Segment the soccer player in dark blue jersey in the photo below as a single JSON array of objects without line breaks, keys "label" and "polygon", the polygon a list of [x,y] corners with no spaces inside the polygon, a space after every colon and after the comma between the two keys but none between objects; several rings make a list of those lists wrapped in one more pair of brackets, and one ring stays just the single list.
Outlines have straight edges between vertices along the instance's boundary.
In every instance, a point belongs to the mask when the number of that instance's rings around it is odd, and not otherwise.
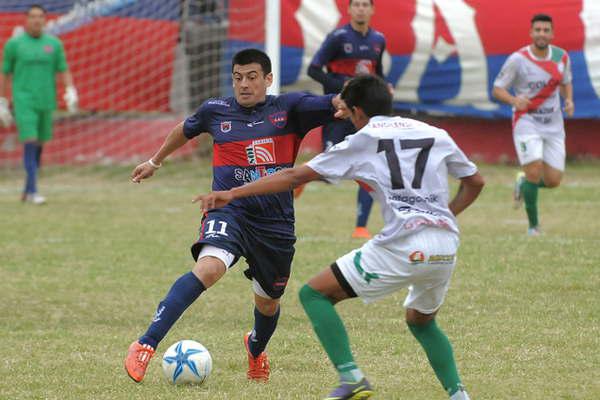
[{"label": "soccer player in dark blue jersey", "polygon": [[[279,301],[284,292],[289,277],[295,242],[293,200],[291,191],[272,195],[256,196],[234,202],[225,208],[205,213],[197,241],[190,250],[196,262],[191,272],[182,275],[159,304],[153,319],[146,332],[130,345],[124,368],[134,381],[141,382],[157,346],[184,311],[207,289],[214,284],[243,256],[250,267],[244,273],[253,282],[255,327],[244,338],[249,364],[247,379],[267,381],[270,373],[268,359],[264,350],[276,327],[280,312]],[[270,58],[260,50],[246,49],[237,53],[232,59],[232,72],[234,97],[211,99],[204,102],[195,113],[173,129],[161,147],[148,161],[137,166],[130,177],[137,183],[152,176],[167,156],[192,138],[206,132],[213,137],[213,190],[228,190],[293,166],[300,142],[307,132],[334,119],[334,114],[342,102],[337,95],[318,96],[297,92],[272,97],[265,94],[273,79]]]},{"label": "soccer player in dark blue jersey", "polygon": [[[340,93],[346,80],[360,74],[375,74],[383,78],[382,61],[382,56],[385,49],[385,39],[382,33],[370,28],[369,24],[374,12],[373,0],[350,0],[349,7],[350,23],[335,30],[329,34],[314,57],[308,69],[308,75],[323,85],[324,93]],[[356,226],[351,237],[364,238],[369,238],[370,234],[366,226],[373,202],[369,188],[360,184],[357,199],[357,215]],[[355,133],[356,129],[349,120],[331,121],[323,126],[323,151],[327,150],[333,145],[343,141],[346,136]],[[328,72],[323,71],[324,66]]]}]

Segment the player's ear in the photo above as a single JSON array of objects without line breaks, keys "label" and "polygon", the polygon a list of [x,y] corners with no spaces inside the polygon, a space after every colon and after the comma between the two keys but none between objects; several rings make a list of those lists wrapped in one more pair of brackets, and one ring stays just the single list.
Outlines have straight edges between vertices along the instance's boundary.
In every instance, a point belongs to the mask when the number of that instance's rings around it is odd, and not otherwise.
[{"label": "player's ear", "polygon": [[273,81],[273,73],[271,72],[265,76],[266,86],[269,87],[272,85]]}]

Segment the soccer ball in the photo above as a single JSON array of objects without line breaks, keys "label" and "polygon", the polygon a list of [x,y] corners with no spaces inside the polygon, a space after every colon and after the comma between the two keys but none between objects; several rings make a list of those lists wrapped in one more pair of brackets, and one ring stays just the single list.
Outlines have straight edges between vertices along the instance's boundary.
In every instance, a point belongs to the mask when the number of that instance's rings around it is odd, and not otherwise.
[{"label": "soccer ball", "polygon": [[206,348],[201,344],[192,340],[182,340],[175,343],[168,348],[164,354],[162,362],[163,371],[166,378],[173,384],[185,384],[190,383],[197,384],[201,384],[207,379],[211,372],[212,368],[212,359],[210,354]]}]

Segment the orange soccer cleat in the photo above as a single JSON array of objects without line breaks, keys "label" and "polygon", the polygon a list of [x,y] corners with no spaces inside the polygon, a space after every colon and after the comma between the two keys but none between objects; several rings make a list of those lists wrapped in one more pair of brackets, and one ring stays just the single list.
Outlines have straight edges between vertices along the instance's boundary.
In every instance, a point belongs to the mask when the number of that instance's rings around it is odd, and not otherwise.
[{"label": "orange soccer cleat", "polygon": [[264,351],[255,358],[250,351],[249,346],[249,338],[252,332],[248,332],[244,337],[244,342],[247,353],[248,361],[249,367],[248,365],[247,378],[250,380],[261,382],[267,382],[269,378],[270,372],[270,368],[268,359],[267,355]]},{"label": "orange soccer cleat", "polygon": [[369,239],[371,238],[371,234],[370,233],[366,227],[356,227],[354,231],[351,236],[353,238]]},{"label": "orange soccer cleat", "polygon": [[150,346],[141,344],[136,339],[129,347],[127,356],[125,360],[125,369],[130,378],[138,383],[142,381],[145,375],[148,364],[150,360],[155,353],[155,350]]}]

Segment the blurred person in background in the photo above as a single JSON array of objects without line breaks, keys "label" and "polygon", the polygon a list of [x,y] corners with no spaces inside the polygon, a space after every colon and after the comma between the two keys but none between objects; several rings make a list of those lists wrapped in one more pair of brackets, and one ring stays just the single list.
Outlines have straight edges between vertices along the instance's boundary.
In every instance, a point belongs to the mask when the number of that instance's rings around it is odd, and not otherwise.
[{"label": "blurred person in background", "polygon": [[[348,11],[350,18],[349,23],[335,30],[329,34],[314,57],[308,69],[308,75],[315,80],[322,84],[325,94],[340,93],[346,81],[354,76],[361,74],[373,74],[383,78],[382,56],[386,46],[384,35],[368,26],[375,11],[373,0],[350,0]],[[359,188],[357,199],[357,218],[352,237],[369,239],[371,235],[367,228],[367,224],[373,202],[369,187],[359,182]],[[339,120],[326,124],[323,128],[323,150],[327,151],[332,146],[343,141],[346,136],[356,133],[356,129],[349,120]],[[294,194],[299,195],[302,189],[298,189]]]},{"label": "blurred person in background", "polygon": [[[494,83],[493,97],[513,107],[513,139],[522,171],[517,174],[514,191],[515,207],[519,208],[524,200],[529,225],[528,236],[537,236],[541,233],[538,218],[537,201],[539,188],[553,188],[559,186],[564,172],[566,155],[564,122],[561,107],[560,96],[564,97],[564,110],[568,117],[573,116],[574,110],[571,64],[567,51],[550,44],[554,36],[552,17],[544,14],[536,14],[531,21],[530,35],[532,43],[513,53],[504,64]],[[514,89],[514,97],[508,90]]]},{"label": "blurred person in background", "polygon": [[37,176],[44,144],[52,138],[52,115],[56,107],[56,75],[62,81],[65,87],[64,99],[69,111],[76,111],[78,98],[71,74],[68,70],[63,44],[58,38],[44,33],[47,12],[42,5],[31,5],[26,13],[24,32],[12,38],[5,43],[3,50],[2,72],[0,76],[0,122],[6,127],[10,126],[13,120],[10,110],[9,87],[12,80],[12,101],[19,139],[24,145],[23,158],[26,175],[26,181],[22,196],[22,201],[34,204],[44,204],[47,200],[37,192]]}]

